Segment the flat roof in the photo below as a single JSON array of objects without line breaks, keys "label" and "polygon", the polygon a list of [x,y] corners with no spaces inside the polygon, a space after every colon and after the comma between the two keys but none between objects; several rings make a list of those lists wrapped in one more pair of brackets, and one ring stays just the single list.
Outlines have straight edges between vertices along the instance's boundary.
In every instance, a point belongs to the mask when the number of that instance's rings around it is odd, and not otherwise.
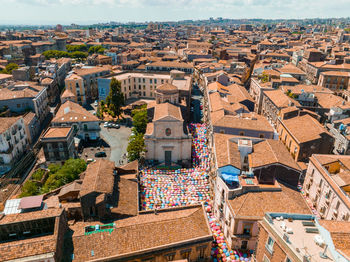
[{"label": "flat roof", "polygon": [[273,218],[273,224],[269,223],[269,224],[282,239],[284,235],[288,235],[289,243],[284,241],[294,252],[302,261],[304,255],[310,256],[310,262],[317,261],[335,261],[329,249],[325,250],[328,257],[329,258],[323,259],[319,256],[319,253],[324,251],[326,247],[322,247],[316,243],[316,240],[324,241],[319,233],[319,230],[315,223],[312,219],[288,219],[278,220],[275,218]]}]

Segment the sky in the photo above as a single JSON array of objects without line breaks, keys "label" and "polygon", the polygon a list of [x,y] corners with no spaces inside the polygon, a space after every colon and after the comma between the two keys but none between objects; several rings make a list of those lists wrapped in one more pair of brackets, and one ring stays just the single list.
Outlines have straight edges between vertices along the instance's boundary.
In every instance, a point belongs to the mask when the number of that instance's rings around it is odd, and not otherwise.
[{"label": "sky", "polygon": [[114,21],[119,22],[171,21],[176,21],[190,19],[196,20],[220,17],[233,19],[252,18],[278,19],[281,18],[309,18],[350,17],[350,0],[218,0],[220,1],[212,0],[0,0],[0,24],[24,24],[29,25],[52,24],[59,24],[68,25],[72,23],[85,24]]}]

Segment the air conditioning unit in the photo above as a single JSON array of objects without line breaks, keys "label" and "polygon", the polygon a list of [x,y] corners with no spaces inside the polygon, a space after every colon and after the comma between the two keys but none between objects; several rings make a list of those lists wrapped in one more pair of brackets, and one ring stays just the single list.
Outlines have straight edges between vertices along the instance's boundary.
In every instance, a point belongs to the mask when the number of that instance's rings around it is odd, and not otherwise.
[{"label": "air conditioning unit", "polygon": [[321,192],[321,188],[319,187],[317,190],[318,194],[319,193]]}]

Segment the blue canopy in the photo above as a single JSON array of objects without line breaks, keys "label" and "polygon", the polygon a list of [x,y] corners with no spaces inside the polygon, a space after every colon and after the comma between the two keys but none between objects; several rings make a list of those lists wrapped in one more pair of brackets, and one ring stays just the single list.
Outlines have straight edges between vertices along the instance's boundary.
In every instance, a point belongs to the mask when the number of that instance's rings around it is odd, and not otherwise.
[{"label": "blue canopy", "polygon": [[223,172],[222,174],[221,172],[221,175],[224,181],[230,183],[239,183],[239,179],[237,174],[235,174]]}]

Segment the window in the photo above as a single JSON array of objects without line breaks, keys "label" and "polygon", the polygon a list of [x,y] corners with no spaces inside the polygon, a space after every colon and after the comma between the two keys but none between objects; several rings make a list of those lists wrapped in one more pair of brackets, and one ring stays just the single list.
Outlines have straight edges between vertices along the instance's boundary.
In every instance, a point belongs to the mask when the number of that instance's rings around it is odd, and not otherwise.
[{"label": "window", "polygon": [[259,137],[260,138],[264,138],[264,134],[260,134]]},{"label": "window", "polygon": [[294,149],[294,154],[296,154],[298,149],[296,146]]},{"label": "window", "polygon": [[222,134],[225,134],[225,131],[224,130],[220,130],[221,135]]},{"label": "window", "polygon": [[269,252],[270,253],[272,254],[273,253],[273,249],[274,241],[271,237],[269,237],[265,246],[266,248]]},{"label": "window", "polygon": [[242,250],[246,250],[248,245],[248,241],[245,240],[241,242],[241,248]]},{"label": "window", "polygon": [[166,128],[165,132],[166,136],[170,136],[171,134],[171,129],[170,128]]},{"label": "window", "polygon": [[338,210],[340,205],[340,201],[337,201],[337,203],[335,209]]},{"label": "window", "polygon": [[250,224],[244,224],[243,229],[243,234],[246,235],[251,235],[251,229],[252,225]]},{"label": "window", "polygon": [[157,84],[157,79],[154,79],[154,83]]},{"label": "window", "polygon": [[292,260],[287,257],[286,258],[285,262],[292,262]]},{"label": "window", "polygon": [[54,152],[49,152],[49,156],[50,160],[54,160],[55,158]]},{"label": "window", "polygon": [[205,258],[205,251],[207,248],[207,246],[205,245],[203,246],[201,246],[197,247],[197,250],[199,250],[199,258]]},{"label": "window", "polygon": [[65,152],[59,152],[60,158],[61,159],[65,159],[66,157]]},{"label": "window", "polygon": [[242,131],[240,132],[239,133],[240,136],[244,136],[244,132]]},{"label": "window", "polygon": [[181,254],[182,259],[189,259],[191,251],[191,249],[185,249],[187,250],[183,250],[180,252]]},{"label": "window", "polygon": [[20,108],[22,106],[19,104],[17,104],[17,108]]},{"label": "window", "polygon": [[164,256],[167,261],[173,261],[175,257],[176,253],[177,252],[172,252],[174,253],[170,253],[165,255]]}]

